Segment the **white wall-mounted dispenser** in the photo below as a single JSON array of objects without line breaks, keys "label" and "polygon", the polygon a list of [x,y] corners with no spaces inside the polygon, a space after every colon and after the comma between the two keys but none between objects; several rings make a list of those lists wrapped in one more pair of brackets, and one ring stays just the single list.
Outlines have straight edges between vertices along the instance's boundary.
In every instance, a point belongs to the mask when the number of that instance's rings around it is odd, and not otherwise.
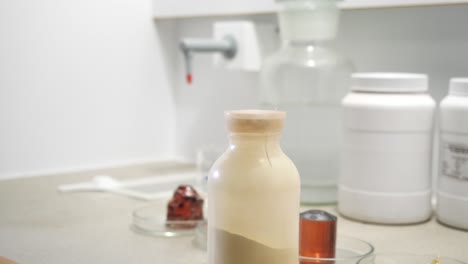
[{"label": "white wall-mounted dispenser", "polygon": [[227,21],[225,22],[215,22],[213,28],[213,38],[185,38],[180,41],[180,46],[185,58],[187,77],[187,82],[191,84],[193,76],[192,61],[194,53],[214,53],[213,63],[215,66],[232,70],[259,71],[261,67],[264,57],[272,52],[276,47],[277,39],[274,25],[257,23],[250,21]]},{"label": "white wall-mounted dispenser", "polygon": [[192,75],[192,59],[193,53],[220,53],[225,59],[229,60],[234,58],[237,52],[237,42],[235,38],[230,35],[226,35],[221,39],[217,40],[211,39],[197,39],[187,38],[180,41],[180,47],[184,55],[186,68],[186,77],[187,83],[191,84],[193,76]]}]

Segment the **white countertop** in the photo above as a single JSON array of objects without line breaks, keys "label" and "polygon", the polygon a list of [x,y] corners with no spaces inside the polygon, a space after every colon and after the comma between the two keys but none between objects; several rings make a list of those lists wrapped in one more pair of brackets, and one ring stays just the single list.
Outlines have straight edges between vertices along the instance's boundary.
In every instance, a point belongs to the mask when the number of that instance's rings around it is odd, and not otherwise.
[{"label": "white countertop", "polygon": [[[151,203],[108,193],[96,193],[90,192],[61,194],[56,191],[57,185],[89,180],[96,174],[106,174],[122,179],[143,177],[173,170],[194,170],[190,167],[164,166],[148,165],[89,172],[0,181],[0,255],[21,263],[66,264],[101,263],[125,264],[132,263],[169,263],[174,264],[203,263],[205,252],[192,246],[192,237],[174,238],[159,238],[144,236],[134,233],[130,228],[131,214],[134,209]],[[337,232],[367,241],[374,245],[376,252],[409,252],[447,256],[461,260],[468,263],[468,232],[454,229],[439,224],[435,219],[419,225],[394,226],[373,225],[352,221],[339,216]],[[317,207],[337,215],[335,207]]]}]

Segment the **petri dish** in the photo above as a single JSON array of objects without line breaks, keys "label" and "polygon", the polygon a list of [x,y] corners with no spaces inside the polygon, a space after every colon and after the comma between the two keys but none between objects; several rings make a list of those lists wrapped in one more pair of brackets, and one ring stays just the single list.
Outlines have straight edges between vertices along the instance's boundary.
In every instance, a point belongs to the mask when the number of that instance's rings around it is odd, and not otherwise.
[{"label": "petri dish", "polygon": [[335,258],[317,258],[311,257],[299,256],[299,262],[302,264],[314,263],[325,264],[345,264],[358,263],[362,259],[370,255],[374,252],[374,247],[369,243],[365,241],[355,238],[347,236],[339,235],[338,237],[337,235]]},{"label": "petri dish", "polygon": [[131,228],[134,232],[145,235],[159,237],[172,237],[191,236],[195,236],[198,228],[200,226],[206,225],[206,220],[196,220],[174,221],[166,221],[166,210],[167,202],[159,201],[151,205],[140,208],[133,211]]},{"label": "petri dish", "polygon": [[195,229],[195,236],[192,242],[192,245],[198,249],[206,251],[207,249],[207,221],[203,221],[199,223],[198,223],[196,228]]},{"label": "petri dish", "polygon": [[362,264],[466,264],[466,263],[452,258],[434,255],[421,255],[409,253],[386,253],[382,254],[371,254],[362,259],[357,263]]}]

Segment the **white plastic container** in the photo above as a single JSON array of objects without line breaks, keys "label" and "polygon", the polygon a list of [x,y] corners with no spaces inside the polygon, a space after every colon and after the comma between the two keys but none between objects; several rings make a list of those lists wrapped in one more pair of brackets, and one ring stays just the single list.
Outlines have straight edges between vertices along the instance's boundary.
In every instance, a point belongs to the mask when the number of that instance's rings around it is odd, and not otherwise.
[{"label": "white plastic container", "polygon": [[401,224],[421,222],[431,217],[431,160],[434,101],[427,93],[427,76],[420,74],[386,73],[359,73],[352,75],[351,91],[343,100],[344,137],[342,151],[342,163],[338,195],[338,208],[340,213],[348,217],[367,222],[387,224]]},{"label": "white plastic container", "polygon": [[449,94],[444,98],[440,104],[440,154],[439,181],[437,195],[437,216],[439,221],[448,225],[468,230],[468,79],[457,79],[451,79]]},{"label": "white plastic container", "polygon": [[272,111],[251,110],[227,112],[226,115],[230,146],[211,168],[208,181],[208,264],[253,264],[260,263],[283,264],[297,264],[299,232],[300,178],[294,163],[282,151],[279,142],[285,116],[284,112]]}]

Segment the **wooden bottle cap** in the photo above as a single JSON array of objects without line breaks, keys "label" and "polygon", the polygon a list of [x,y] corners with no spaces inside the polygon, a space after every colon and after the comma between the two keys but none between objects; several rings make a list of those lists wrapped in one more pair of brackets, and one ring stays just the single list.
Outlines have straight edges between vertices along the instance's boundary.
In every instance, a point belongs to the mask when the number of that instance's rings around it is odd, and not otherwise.
[{"label": "wooden bottle cap", "polygon": [[228,131],[235,133],[250,133],[271,134],[280,133],[284,125],[284,121],[286,113],[281,111],[263,110],[237,110],[235,111],[229,111],[225,112],[225,115],[227,126]]}]

